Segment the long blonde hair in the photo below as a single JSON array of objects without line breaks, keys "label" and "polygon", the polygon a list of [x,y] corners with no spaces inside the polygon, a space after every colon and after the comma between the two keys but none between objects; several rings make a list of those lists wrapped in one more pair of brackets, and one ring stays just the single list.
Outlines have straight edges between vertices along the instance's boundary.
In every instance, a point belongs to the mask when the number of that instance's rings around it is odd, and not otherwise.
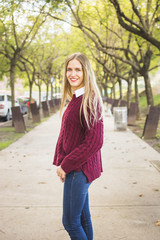
[{"label": "long blonde hair", "polygon": [[72,60],[75,59],[79,61],[81,63],[83,72],[83,78],[85,90],[85,94],[83,95],[82,102],[80,109],[80,118],[81,116],[81,111],[83,110],[84,115],[88,128],[90,128],[90,125],[102,118],[102,107],[103,105],[101,95],[98,87],[96,81],[95,75],[91,65],[87,57],[83,54],[79,52],[75,53],[68,57],[65,63],[65,67],[63,79],[62,99],[61,104],[60,113],[62,113],[62,111],[68,97],[68,95],[71,99],[73,95],[71,87],[66,76],[68,63]]}]

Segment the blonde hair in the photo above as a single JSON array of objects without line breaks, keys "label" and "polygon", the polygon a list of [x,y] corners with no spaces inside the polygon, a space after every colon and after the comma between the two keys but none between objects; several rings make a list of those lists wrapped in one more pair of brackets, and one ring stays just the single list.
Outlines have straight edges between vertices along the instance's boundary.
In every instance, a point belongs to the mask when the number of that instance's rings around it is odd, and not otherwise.
[{"label": "blonde hair", "polygon": [[65,63],[65,69],[63,79],[62,99],[61,104],[60,113],[62,113],[62,111],[68,97],[68,95],[71,99],[73,95],[71,87],[66,76],[68,63],[72,60],[75,59],[79,61],[81,63],[83,72],[83,78],[85,90],[85,94],[83,95],[82,102],[80,109],[80,120],[81,118],[81,113],[83,109],[84,116],[88,127],[89,128],[96,120],[96,122],[102,118],[102,107],[103,105],[101,95],[98,87],[96,81],[95,75],[91,65],[87,57],[83,54],[79,52],[75,53],[68,57]]}]

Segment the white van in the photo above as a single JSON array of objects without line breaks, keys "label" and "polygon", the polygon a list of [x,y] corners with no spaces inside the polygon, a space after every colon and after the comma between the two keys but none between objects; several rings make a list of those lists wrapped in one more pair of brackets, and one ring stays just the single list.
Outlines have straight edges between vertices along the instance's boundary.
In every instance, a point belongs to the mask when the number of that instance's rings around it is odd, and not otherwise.
[{"label": "white van", "polygon": [[[1,92],[0,90],[0,118],[2,118],[6,120],[7,121],[8,121],[12,118],[12,114],[11,107],[12,107],[11,96],[10,94],[6,92]],[[20,105],[16,99],[15,102],[15,106],[20,106]]]},{"label": "white van", "polygon": [[11,106],[12,106],[11,99],[11,95],[7,93],[3,92],[0,92],[0,117],[3,118],[8,121],[9,120],[10,120],[12,115]]}]

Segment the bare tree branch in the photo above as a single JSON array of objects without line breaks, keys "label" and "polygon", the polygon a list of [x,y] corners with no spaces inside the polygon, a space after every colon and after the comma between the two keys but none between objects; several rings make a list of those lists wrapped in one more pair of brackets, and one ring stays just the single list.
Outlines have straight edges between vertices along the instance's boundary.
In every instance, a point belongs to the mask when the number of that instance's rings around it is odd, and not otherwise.
[{"label": "bare tree branch", "polygon": [[143,27],[145,28],[145,24],[142,17],[141,16],[136,6],[135,5],[133,0],[130,0],[131,4],[132,4],[132,8],[135,14],[136,14],[140,21]]},{"label": "bare tree branch", "polygon": [[[156,22],[160,21],[160,17],[158,18],[159,17],[155,18],[155,16],[160,6],[160,1],[158,0],[156,2],[156,6],[153,13],[150,23],[151,24],[151,28],[153,28],[153,26]],[[159,19],[159,20],[158,21],[158,19]]]},{"label": "bare tree branch", "polygon": [[[119,22],[120,25],[128,31],[139,36],[143,38],[155,46],[160,50],[160,41],[159,41],[155,38],[148,32],[142,27],[134,22],[125,15],[121,10],[120,5],[118,1],[119,0],[109,0],[113,5],[116,11]],[[157,12],[158,10],[159,5],[157,8]]]},{"label": "bare tree branch", "polygon": [[16,25],[15,27],[14,16],[12,12],[12,23],[13,31],[14,35],[13,33],[16,44],[17,48],[19,48],[18,43],[16,31]]}]

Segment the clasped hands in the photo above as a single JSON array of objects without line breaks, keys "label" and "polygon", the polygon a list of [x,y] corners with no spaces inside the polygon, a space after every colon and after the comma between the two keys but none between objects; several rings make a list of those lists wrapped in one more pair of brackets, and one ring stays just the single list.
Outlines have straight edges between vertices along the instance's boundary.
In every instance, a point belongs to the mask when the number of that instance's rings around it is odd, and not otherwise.
[{"label": "clasped hands", "polygon": [[61,166],[57,168],[57,174],[60,178],[61,182],[64,182],[65,180],[65,173],[61,167]]}]

